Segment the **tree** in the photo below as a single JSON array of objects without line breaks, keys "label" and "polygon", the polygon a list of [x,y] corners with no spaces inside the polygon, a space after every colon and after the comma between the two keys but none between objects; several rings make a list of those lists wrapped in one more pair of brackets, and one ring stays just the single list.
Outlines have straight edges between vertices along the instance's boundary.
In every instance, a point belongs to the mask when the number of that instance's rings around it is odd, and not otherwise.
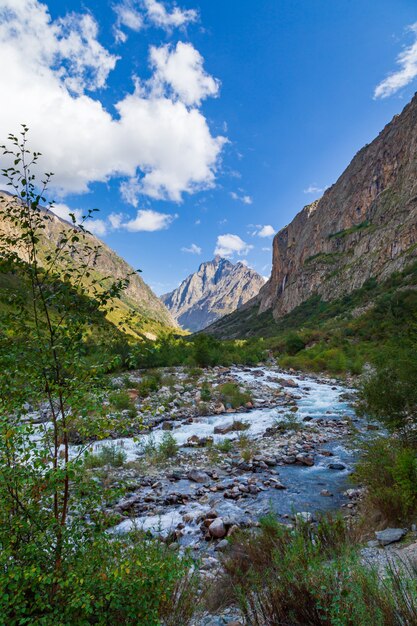
[{"label": "tree", "polygon": [[[161,563],[162,554],[151,550],[143,558],[143,547],[110,541],[103,531],[103,519],[97,514],[100,497],[95,481],[86,479],[83,469],[84,447],[72,448],[71,441],[87,442],[106,436],[111,424],[103,408],[105,374],[109,367],[108,359],[102,362],[86,349],[88,338],[100,327],[106,329],[105,314],[112,309],[112,303],[128,285],[129,277],[114,281],[111,276],[98,279],[94,271],[101,248],[84,227],[94,211],[89,211],[78,224],[71,214],[72,226],[62,228],[56,245],[49,240],[47,234],[55,219],[51,211],[53,203],[46,204],[46,193],[53,173],[47,173],[38,185],[36,174],[40,153],[28,149],[28,128],[24,125],[19,137],[9,135],[10,147],[2,146],[4,159],[10,164],[1,170],[12,192],[2,204],[0,218],[0,280],[13,283],[0,305],[0,614],[8,617],[8,623],[29,623],[44,616],[61,615],[63,594],[72,616],[66,623],[91,623],[83,617],[94,608],[112,616],[112,603],[94,595],[94,583],[87,579],[103,567],[102,593],[107,589],[117,607],[119,623],[137,623],[122,620],[118,597],[112,584],[128,597],[128,576],[122,568],[112,583],[104,583],[116,559],[126,564],[126,555],[135,558],[134,550],[140,550],[144,567]],[[172,590],[185,571],[184,567],[155,579],[153,594],[162,586]],[[136,614],[140,614],[139,602],[148,602],[155,612],[149,623],[155,623],[161,602],[156,597],[141,599],[139,589],[131,598]],[[87,553],[95,565],[89,570],[85,562]],[[38,424],[40,414],[44,416],[44,423]],[[59,623],[52,620],[38,623]]]}]

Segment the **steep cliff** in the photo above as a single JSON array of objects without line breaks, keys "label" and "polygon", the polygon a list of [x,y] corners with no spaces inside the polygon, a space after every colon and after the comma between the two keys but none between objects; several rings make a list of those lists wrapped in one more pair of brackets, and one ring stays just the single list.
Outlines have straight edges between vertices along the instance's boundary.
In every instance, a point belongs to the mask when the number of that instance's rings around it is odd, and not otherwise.
[{"label": "steep cliff", "polygon": [[304,208],[290,224],[276,234],[273,244],[273,262],[271,278],[261,290],[257,298],[260,313],[271,310],[276,319],[289,312],[314,294],[320,295],[323,300],[332,300],[361,287],[370,276],[382,280],[395,271],[402,269],[417,256],[417,94],[400,115],[394,117],[374,141],[360,150],[335,184],[327,190],[321,199]]},{"label": "steep cliff", "polygon": [[161,298],[173,316],[183,328],[192,331],[201,330],[221,317],[237,309],[256,295],[264,284],[264,279],[253,270],[247,267],[242,263],[233,264],[226,259],[216,256],[212,261],[201,264],[197,272],[187,277],[176,290],[162,296]]},{"label": "steep cliff", "polygon": [[[131,276],[129,285],[122,295],[120,299],[115,302],[115,308],[109,317],[110,321],[117,322],[129,312],[134,312],[136,316],[135,330],[145,334],[157,332],[160,327],[178,328],[176,323],[164,305],[143,280],[137,272]],[[115,279],[122,278],[133,272],[133,268],[104,243],[91,234],[88,234],[89,245],[94,246],[100,245],[100,254],[97,260],[92,273],[92,278],[101,278],[109,276]],[[64,233],[72,227],[69,223],[46,210],[49,215],[49,219],[45,220],[42,238],[39,244],[40,259],[55,248]],[[10,195],[0,191],[0,235],[5,234],[11,229],[10,222],[1,215],[7,208],[7,203],[11,201]]]}]

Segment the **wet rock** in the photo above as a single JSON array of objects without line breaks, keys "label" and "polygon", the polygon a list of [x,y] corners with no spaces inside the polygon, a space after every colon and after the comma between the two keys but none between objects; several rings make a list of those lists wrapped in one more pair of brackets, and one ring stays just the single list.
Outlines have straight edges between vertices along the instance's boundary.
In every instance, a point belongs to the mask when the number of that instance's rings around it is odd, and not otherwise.
[{"label": "wet rock", "polygon": [[326,489],[325,489],[320,492],[321,497],[322,496],[327,497],[332,497],[333,495],[333,493]]},{"label": "wet rock", "polygon": [[229,546],[229,543],[227,539],[222,539],[217,545],[215,548],[216,552],[217,551],[223,552],[227,550]]},{"label": "wet rock", "polygon": [[173,426],[172,422],[165,421],[162,425],[162,430],[167,431],[169,431],[173,429]]},{"label": "wet rock", "polygon": [[227,533],[227,531],[224,523],[222,519],[220,518],[216,518],[210,525],[208,529],[210,534],[213,538],[221,539],[225,537]]},{"label": "wet rock", "polygon": [[332,470],[341,471],[346,469],[346,465],[345,465],[342,463],[331,463],[328,465],[328,469]]},{"label": "wet rock", "polygon": [[297,454],[296,459],[297,463],[307,466],[314,466],[314,460],[312,456],[311,455]]},{"label": "wet rock", "polygon": [[389,544],[400,541],[406,533],[406,529],[400,528],[388,528],[382,531],[376,531],[375,535],[380,544],[383,546],[389,545]]}]

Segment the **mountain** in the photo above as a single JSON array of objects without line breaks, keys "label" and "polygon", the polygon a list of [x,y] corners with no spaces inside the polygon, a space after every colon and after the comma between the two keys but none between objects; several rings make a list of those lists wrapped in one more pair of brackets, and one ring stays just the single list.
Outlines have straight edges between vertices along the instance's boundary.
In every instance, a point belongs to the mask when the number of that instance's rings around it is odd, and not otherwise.
[{"label": "mountain", "polygon": [[[118,323],[127,313],[134,312],[137,321],[132,322],[132,330],[136,334],[142,334],[152,338],[158,331],[167,328],[178,328],[176,323],[164,305],[136,271],[131,277],[129,285],[120,298],[116,300],[114,310],[107,316],[112,323]],[[109,276],[115,279],[122,278],[135,271],[132,267],[104,243],[92,234],[88,234],[88,244],[92,246],[100,245],[100,253],[93,271],[92,279],[100,279]],[[45,209],[49,216],[49,220],[45,220],[45,229],[39,244],[41,261],[51,249],[55,249],[63,234],[73,228],[71,224]],[[1,217],[11,196],[5,192],[0,192],[0,234],[7,234],[10,230],[10,222]],[[10,283],[9,279],[2,277],[5,285]]]},{"label": "mountain", "polygon": [[197,272],[188,276],[177,289],[160,297],[173,316],[183,328],[195,332],[201,330],[221,317],[237,309],[249,300],[258,294],[265,281],[259,274],[242,263],[233,264],[226,259],[217,256],[211,261],[202,263]]},{"label": "mountain", "polygon": [[382,282],[395,272],[401,271],[417,259],[417,94],[400,115],[395,116],[374,141],[360,150],[334,185],[327,190],[322,198],[303,208],[288,226],[279,231],[273,240],[273,260],[271,277],[258,294],[240,313],[240,318],[224,320],[211,330],[223,336],[226,331],[225,324],[233,325],[235,335],[239,335],[238,327],[244,320],[244,316],[251,316],[253,325],[257,325],[255,317],[270,311],[276,321],[314,296],[326,302],[338,299],[360,288],[371,279]]}]

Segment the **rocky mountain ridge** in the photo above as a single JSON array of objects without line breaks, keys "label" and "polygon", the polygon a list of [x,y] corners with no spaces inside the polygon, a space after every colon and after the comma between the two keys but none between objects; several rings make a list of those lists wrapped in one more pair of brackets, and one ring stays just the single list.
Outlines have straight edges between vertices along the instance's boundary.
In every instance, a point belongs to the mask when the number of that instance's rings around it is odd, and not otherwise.
[{"label": "rocky mountain ridge", "polygon": [[305,207],[290,224],[278,232],[273,241],[273,261],[271,278],[259,293],[260,312],[272,309],[275,319],[286,314],[314,294],[319,294],[325,301],[337,298],[361,286],[370,278],[384,279],[393,272],[403,269],[417,254],[417,95],[399,115],[395,116],[374,141],[360,150],[335,184],[326,191],[322,198]]},{"label": "rocky mountain ridge", "polygon": [[[374,141],[360,150],[334,185],[329,188],[320,199],[303,208],[288,225],[279,231],[274,238],[272,272],[270,278],[256,297],[246,304],[247,317],[271,311],[276,321],[313,296],[318,296],[325,301],[331,301],[344,296],[363,286],[370,278],[382,282],[394,272],[402,270],[417,259],[417,94],[411,101],[382,131]],[[236,331],[244,313],[241,309],[236,320],[231,315],[226,323]],[[214,325],[210,332],[221,334],[222,321]]]},{"label": "rocky mountain ridge", "polygon": [[221,317],[234,311],[258,294],[265,281],[257,272],[240,262],[235,264],[217,255],[212,261],[202,263],[197,271],[186,278],[177,289],[160,297],[177,322],[185,329],[195,332],[201,330]]}]

